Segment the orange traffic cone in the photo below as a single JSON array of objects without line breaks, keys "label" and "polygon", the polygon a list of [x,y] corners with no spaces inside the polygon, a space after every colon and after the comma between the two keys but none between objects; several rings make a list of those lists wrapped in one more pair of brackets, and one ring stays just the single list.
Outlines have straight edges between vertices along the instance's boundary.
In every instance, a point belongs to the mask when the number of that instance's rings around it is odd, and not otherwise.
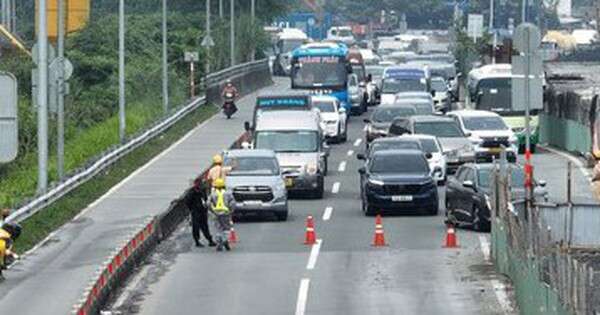
[{"label": "orange traffic cone", "polygon": [[374,240],[372,246],[378,247],[382,246],[386,246],[384,235],[384,230],[383,228],[381,215],[377,215],[376,217],[375,228]]},{"label": "orange traffic cone", "polygon": [[239,241],[237,234],[233,226],[233,221],[231,224],[231,227],[228,239],[229,243],[238,243]]},{"label": "orange traffic cone", "polygon": [[447,227],[445,241],[446,239],[445,244],[443,247],[448,248],[455,248],[459,247],[458,245],[456,233],[454,226],[452,224],[448,224]]},{"label": "orange traffic cone", "polygon": [[312,245],[316,243],[316,234],[314,228],[313,216],[308,216],[306,222],[306,233],[304,245]]}]

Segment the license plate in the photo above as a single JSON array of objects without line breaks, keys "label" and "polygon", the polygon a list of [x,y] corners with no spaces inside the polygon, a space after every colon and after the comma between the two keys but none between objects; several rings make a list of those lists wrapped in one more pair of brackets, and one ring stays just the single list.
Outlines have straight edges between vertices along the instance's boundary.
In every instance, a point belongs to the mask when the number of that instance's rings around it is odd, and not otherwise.
[{"label": "license plate", "polygon": [[253,200],[249,201],[244,201],[244,205],[247,206],[261,206],[262,203],[260,201],[256,201]]},{"label": "license plate", "polygon": [[490,148],[489,151],[491,153],[499,153],[503,150],[500,148]]},{"label": "license plate", "polygon": [[398,196],[392,196],[392,201],[397,202],[404,202],[411,201],[413,200],[413,196],[409,195],[400,195]]},{"label": "license plate", "polygon": [[288,188],[292,187],[294,185],[294,181],[293,178],[286,178],[285,181],[285,186]]}]

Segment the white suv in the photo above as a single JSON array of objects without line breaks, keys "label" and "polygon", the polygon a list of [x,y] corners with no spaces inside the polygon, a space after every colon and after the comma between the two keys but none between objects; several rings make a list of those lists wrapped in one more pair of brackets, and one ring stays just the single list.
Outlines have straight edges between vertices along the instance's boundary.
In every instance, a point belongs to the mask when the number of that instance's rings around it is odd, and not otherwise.
[{"label": "white suv", "polygon": [[509,162],[516,162],[518,149],[517,146],[518,140],[515,134],[506,124],[500,115],[490,111],[473,110],[450,111],[447,115],[455,119],[464,132],[469,138],[475,147],[476,153],[476,162],[491,162],[495,159],[498,159],[502,147],[506,147],[507,157]]},{"label": "white suv", "polygon": [[327,140],[333,140],[336,142],[345,142],[347,138],[347,114],[345,108],[341,107],[339,101],[336,97],[323,95],[311,97],[312,107],[320,112],[320,123],[324,135]]}]

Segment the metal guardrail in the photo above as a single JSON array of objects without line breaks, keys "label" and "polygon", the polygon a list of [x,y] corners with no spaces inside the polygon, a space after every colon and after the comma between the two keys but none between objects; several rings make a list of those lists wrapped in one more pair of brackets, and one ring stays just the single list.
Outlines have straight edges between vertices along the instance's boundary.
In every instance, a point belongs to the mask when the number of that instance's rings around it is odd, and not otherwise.
[{"label": "metal guardrail", "polygon": [[[91,165],[70,177],[60,184],[41,196],[36,197],[25,205],[16,210],[8,217],[6,221],[17,222],[21,222],[62,197],[74,189],[85,183],[106,168],[112,165],[121,158],[169,128],[198,107],[202,105],[206,104],[206,97],[204,96],[193,101],[149,129],[122,145],[117,147],[91,164]],[[265,59],[261,60],[242,64],[213,73],[207,77],[208,86],[218,84],[227,78],[242,75],[269,65],[268,61]]]}]

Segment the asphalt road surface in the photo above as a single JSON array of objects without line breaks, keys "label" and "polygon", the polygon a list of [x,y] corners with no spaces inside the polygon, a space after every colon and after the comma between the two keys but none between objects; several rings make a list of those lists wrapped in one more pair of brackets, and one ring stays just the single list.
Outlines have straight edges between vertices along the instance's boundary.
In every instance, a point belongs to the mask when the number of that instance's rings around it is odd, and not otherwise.
[{"label": "asphalt road surface", "polygon": [[[110,309],[125,314],[184,314],[193,311],[209,314],[508,314],[517,312],[512,305],[510,289],[504,288],[504,278],[496,273],[488,259],[489,235],[466,230],[458,230],[460,249],[442,248],[445,231],[443,212],[444,187],[440,187],[440,210],[438,216],[385,216],[383,222],[388,247],[372,247],[375,218],[364,216],[360,209],[358,170],[361,164],[354,155],[364,149],[362,117],[352,117],[349,127],[349,139],[346,143],[333,145],[330,160],[330,172],[326,179],[327,192],[322,200],[291,200],[291,215],[287,222],[256,218],[246,219],[234,226],[241,240],[230,253],[216,253],[213,248],[194,248],[189,225],[183,225],[170,239],[160,245],[157,251],[123,290]],[[302,245],[307,215],[314,216],[319,244],[312,246]],[[536,155],[536,162],[560,163],[563,159],[550,153]],[[561,174],[552,171],[547,179],[551,187]],[[561,188],[556,188],[555,195],[559,194]]]}]

